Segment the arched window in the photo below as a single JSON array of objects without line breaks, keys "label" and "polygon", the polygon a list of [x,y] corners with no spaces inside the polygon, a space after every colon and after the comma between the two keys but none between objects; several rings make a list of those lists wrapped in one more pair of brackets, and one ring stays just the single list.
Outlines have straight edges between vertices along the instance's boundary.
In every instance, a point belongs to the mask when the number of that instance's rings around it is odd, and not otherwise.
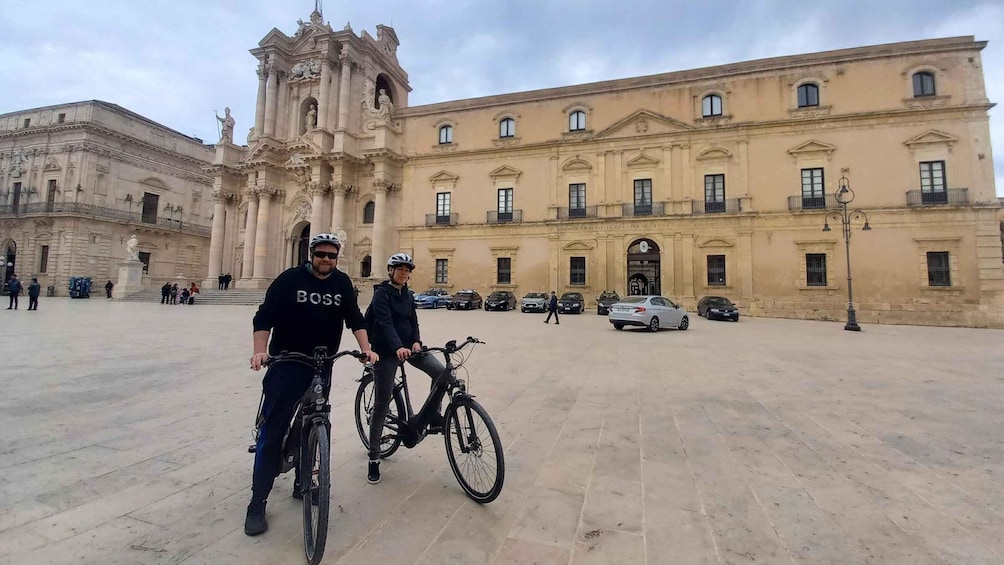
[{"label": "arched window", "polygon": [[449,125],[444,125],[439,128],[439,144],[449,144],[453,142],[453,127]]},{"label": "arched window", "polygon": [[720,96],[713,94],[704,97],[702,101],[702,113],[703,117],[720,116],[722,115],[722,100]]},{"label": "arched window", "polygon": [[499,138],[511,138],[515,136],[515,120],[512,118],[504,118],[499,123]]},{"label": "arched window", "polygon": [[372,266],[371,257],[367,254],[360,263],[360,277],[370,277],[372,273]]},{"label": "arched window", "polygon": [[375,215],[375,203],[371,201],[364,206],[363,211],[363,224],[373,224]]},{"label": "arched window", "polygon": [[935,78],[933,73],[926,71],[918,72],[913,75],[913,85],[914,97],[933,96],[936,94],[935,83]]},{"label": "arched window", "polygon": [[569,116],[569,131],[582,131],[586,129],[586,115],[584,111],[578,110],[573,112]]},{"label": "arched window", "polygon": [[819,89],[817,85],[813,83],[805,83],[807,84],[800,85],[797,90],[798,103],[798,107],[811,107],[819,105]]}]

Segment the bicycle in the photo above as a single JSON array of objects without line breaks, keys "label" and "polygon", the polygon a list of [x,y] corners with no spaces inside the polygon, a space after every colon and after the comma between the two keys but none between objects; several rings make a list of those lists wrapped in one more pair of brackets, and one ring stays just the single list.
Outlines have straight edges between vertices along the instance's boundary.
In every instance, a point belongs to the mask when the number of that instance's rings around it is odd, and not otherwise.
[{"label": "bicycle", "polygon": [[[505,466],[501,442],[494,424],[489,415],[467,390],[465,380],[456,378],[456,370],[463,367],[470,354],[463,356],[460,352],[469,345],[485,343],[469,336],[460,346],[453,339],[441,347],[426,347],[420,354],[442,353],[446,362],[446,372],[451,379],[444,384],[436,381],[417,416],[413,411],[403,362],[396,377],[385,427],[391,433],[381,437],[380,458],[390,457],[402,444],[407,448],[413,448],[426,437],[432,416],[445,394],[449,394],[450,402],[445,411],[443,431],[448,460],[454,474],[466,494],[477,503],[489,503],[499,496],[504,482]],[[372,365],[367,365],[359,380],[354,409],[357,430],[365,448],[369,450],[369,426],[373,412],[374,380]],[[454,365],[453,356],[459,356],[459,361]]]},{"label": "bicycle", "polygon": [[[277,362],[294,362],[309,366],[314,370],[313,378],[306,392],[297,405],[290,429],[283,443],[283,461],[279,473],[285,473],[299,465],[300,475],[300,493],[303,500],[304,544],[307,561],[312,565],[317,565],[322,559],[326,542],[330,489],[330,405],[327,398],[330,387],[330,368],[337,359],[347,355],[364,360],[366,355],[357,351],[342,351],[333,355],[328,355],[326,346],[315,347],[312,356],[296,352],[282,351],[279,355],[270,357],[263,365],[270,365]],[[257,443],[257,434],[263,419],[262,408],[260,404],[254,436]],[[248,450],[251,454],[256,450],[253,444]]]}]

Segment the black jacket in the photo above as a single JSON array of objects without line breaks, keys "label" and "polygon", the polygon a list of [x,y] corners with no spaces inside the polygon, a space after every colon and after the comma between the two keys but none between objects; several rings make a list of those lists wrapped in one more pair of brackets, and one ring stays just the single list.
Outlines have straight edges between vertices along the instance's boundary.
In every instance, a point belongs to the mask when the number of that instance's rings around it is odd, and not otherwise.
[{"label": "black jacket", "polygon": [[38,298],[40,294],[40,284],[36,282],[32,282],[28,287],[28,296],[34,298]]},{"label": "black jacket", "polygon": [[549,300],[548,306],[550,311],[556,311],[558,307],[558,299],[556,295],[552,295]]},{"label": "black jacket", "polygon": [[373,298],[367,310],[368,334],[373,351],[382,357],[393,354],[401,347],[410,349],[415,342],[421,342],[416,310],[412,296],[406,285],[397,290],[388,280],[375,287]]},{"label": "black jacket", "polygon": [[311,354],[316,346],[327,346],[329,354],[339,351],[343,323],[353,331],[363,329],[364,323],[351,281],[347,275],[336,269],[325,279],[320,279],[313,275],[309,262],[300,266],[288,269],[279,275],[268,288],[265,298],[253,320],[253,331],[272,331],[269,352],[273,356],[285,350]]}]

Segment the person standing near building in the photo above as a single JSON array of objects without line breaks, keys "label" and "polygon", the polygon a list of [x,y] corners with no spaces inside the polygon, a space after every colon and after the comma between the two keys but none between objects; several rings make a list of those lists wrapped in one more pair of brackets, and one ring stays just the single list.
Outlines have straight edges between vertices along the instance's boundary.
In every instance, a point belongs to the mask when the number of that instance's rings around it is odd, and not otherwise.
[{"label": "person standing near building", "polygon": [[16,276],[16,274],[12,274],[12,277],[7,282],[7,286],[10,298],[8,310],[18,308],[18,297],[23,291],[23,286],[20,280]]},{"label": "person standing near building", "polygon": [[111,280],[108,280],[105,286],[106,294],[106,299],[108,299],[112,298],[112,292],[114,285]]},{"label": "person standing near building", "polygon": [[37,311],[38,307],[38,300],[40,293],[40,285],[37,278],[33,277],[31,283],[28,288],[29,305],[28,310],[33,310]]},{"label": "person standing near building", "polygon": [[169,298],[171,287],[171,282],[166,282],[161,288],[162,299],[161,300],[161,304],[169,304]]},{"label": "person standing near building", "polygon": [[177,303],[178,291],[178,287],[176,283],[171,286],[169,293],[169,304],[174,305],[178,304]]},{"label": "person standing near building", "polygon": [[555,319],[556,325],[559,325],[560,323],[558,316],[558,299],[556,295],[555,291],[551,291],[550,298],[548,304],[548,314],[544,322],[545,324],[549,323],[552,313]]}]

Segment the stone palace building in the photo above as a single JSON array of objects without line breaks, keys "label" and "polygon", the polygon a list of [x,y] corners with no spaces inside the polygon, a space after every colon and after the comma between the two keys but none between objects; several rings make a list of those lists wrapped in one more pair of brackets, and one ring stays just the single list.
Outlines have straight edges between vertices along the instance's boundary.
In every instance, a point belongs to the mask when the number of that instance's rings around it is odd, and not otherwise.
[{"label": "stone palace building", "polygon": [[143,284],[160,286],[165,280],[198,281],[205,277],[209,233],[212,177],[202,169],[212,161],[214,148],[116,105],[98,100],[38,108],[0,115],[0,251],[4,259],[4,281],[15,274],[25,282],[36,276],[44,289],[52,285],[56,295],[66,296],[68,277],[91,277],[97,293],[107,280],[118,281],[119,263],[127,258],[126,243],[133,234],[137,235],[139,256],[144,264]]}]

